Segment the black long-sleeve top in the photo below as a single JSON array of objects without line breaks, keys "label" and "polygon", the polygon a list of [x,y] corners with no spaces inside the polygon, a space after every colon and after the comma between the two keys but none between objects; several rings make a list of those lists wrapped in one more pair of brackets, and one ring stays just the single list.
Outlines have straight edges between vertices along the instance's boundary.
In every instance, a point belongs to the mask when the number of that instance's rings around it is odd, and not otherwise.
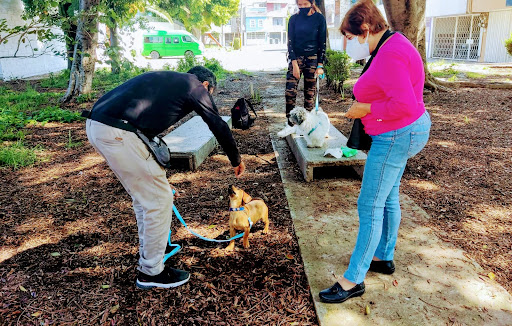
[{"label": "black long-sleeve top", "polygon": [[288,55],[290,60],[295,60],[299,56],[308,56],[317,55],[317,60],[319,64],[325,62],[326,40],[326,21],[323,15],[315,11],[311,16],[297,14],[291,15],[288,26]]},{"label": "black long-sleeve top", "polygon": [[157,71],[143,74],[131,79],[102,96],[94,105],[93,111],[113,118],[125,120],[150,137],[157,136],[189,113],[193,111],[200,115],[214,135],[225,152],[233,166],[238,166],[241,160],[237,146],[228,124],[221,118],[212,97],[195,75],[170,71]]}]

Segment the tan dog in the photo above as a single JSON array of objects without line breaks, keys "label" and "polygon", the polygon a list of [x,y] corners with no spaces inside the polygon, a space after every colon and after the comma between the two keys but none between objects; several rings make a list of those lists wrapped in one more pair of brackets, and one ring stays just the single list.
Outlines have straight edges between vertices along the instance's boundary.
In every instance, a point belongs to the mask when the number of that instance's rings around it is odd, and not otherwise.
[{"label": "tan dog", "polygon": [[[268,208],[262,199],[254,199],[244,191],[232,185],[230,185],[228,190],[230,202],[230,217],[229,221],[230,233],[230,237],[234,237],[236,234],[236,230],[244,231],[243,242],[244,248],[249,248],[249,241],[248,239],[251,225],[250,220],[253,224],[261,220],[265,223],[265,227],[262,233],[267,234],[269,230]],[[233,250],[235,243],[233,239],[225,250]]]}]

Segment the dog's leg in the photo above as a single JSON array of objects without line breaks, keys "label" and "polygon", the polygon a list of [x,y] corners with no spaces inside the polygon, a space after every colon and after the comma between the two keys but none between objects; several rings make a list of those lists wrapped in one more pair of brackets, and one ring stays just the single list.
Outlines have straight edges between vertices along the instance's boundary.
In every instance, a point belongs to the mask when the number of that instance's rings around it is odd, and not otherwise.
[{"label": "dog's leg", "polygon": [[269,232],[269,224],[268,211],[268,207],[263,213],[262,220],[264,221],[265,225],[263,232],[263,234],[268,234]]},{"label": "dog's leg", "polygon": [[[231,240],[229,245],[228,246],[225,250],[230,251],[234,250],[235,240]],[[230,226],[230,238],[234,237],[236,234],[234,227]]]},{"label": "dog's leg", "polygon": [[246,247],[246,249],[250,247],[249,245],[249,241],[248,239],[250,231],[250,229],[251,228],[247,227],[245,228],[244,228],[243,245],[245,249]]}]

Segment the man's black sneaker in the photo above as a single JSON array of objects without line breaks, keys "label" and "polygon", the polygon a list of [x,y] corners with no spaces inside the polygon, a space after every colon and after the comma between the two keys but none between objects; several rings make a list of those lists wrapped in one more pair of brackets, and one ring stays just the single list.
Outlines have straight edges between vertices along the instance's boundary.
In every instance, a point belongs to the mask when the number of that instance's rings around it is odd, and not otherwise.
[{"label": "man's black sneaker", "polygon": [[371,271],[378,273],[390,275],[394,273],[395,269],[395,266],[393,260],[389,260],[391,261],[371,261],[371,263],[369,269]]},{"label": "man's black sneaker", "polygon": [[149,289],[157,287],[162,288],[171,288],[179,286],[184,284],[188,281],[190,277],[190,273],[185,271],[165,266],[163,271],[159,275],[151,276],[139,271],[138,276],[136,282],[136,286],[141,289]]}]

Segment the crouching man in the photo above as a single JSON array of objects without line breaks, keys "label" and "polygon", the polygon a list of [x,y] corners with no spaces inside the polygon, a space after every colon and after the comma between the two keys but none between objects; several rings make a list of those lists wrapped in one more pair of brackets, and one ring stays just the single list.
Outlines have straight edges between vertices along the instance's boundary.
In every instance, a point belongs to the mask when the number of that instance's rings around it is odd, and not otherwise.
[{"label": "crouching man", "polygon": [[245,167],[230,129],[226,122],[221,118],[212,98],[213,91],[216,86],[216,76],[205,67],[197,66],[185,73],[166,71],[148,72],[129,80],[101,97],[93,107],[86,122],[86,128],[88,139],[97,152],[102,155],[123,186],[132,198],[138,227],[139,247],[140,256],[136,284],[138,288],[147,289],[155,287],[168,288],[179,286],[187,282],[190,276],[188,272],[164,266],[163,262],[171,221],[173,201],[172,189],[168,181],[164,168],[158,164],[146,146],[132,129],[136,128],[151,138],[161,133],[192,111],[196,112],[206,123],[227,155],[234,169],[236,178],[243,174]]}]

